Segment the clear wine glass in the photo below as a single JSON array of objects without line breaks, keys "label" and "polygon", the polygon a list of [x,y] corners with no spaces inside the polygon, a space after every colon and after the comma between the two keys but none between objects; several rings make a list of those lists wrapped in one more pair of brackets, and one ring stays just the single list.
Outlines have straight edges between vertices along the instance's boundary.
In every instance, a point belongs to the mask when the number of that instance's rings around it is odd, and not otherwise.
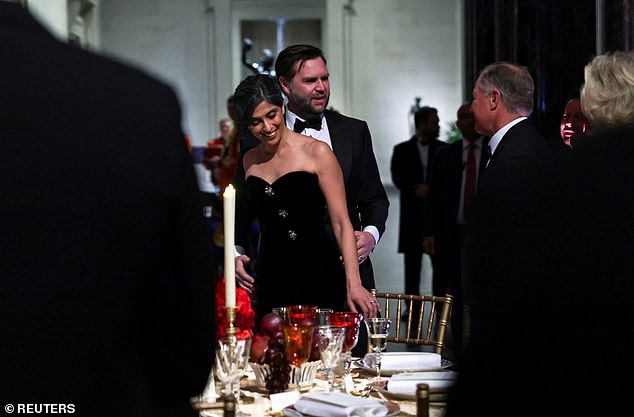
[{"label": "clear wine glass", "polygon": [[330,308],[318,308],[316,309],[317,315],[317,326],[326,326],[330,325],[330,316],[333,312],[334,310]]},{"label": "clear wine glass", "polygon": [[326,326],[321,326],[317,333],[318,343],[322,365],[327,374],[329,385],[329,391],[334,392],[334,370],[338,363],[341,357],[342,348],[346,337],[346,329],[342,327]]},{"label": "clear wine glass", "polygon": [[389,329],[391,325],[391,320],[384,318],[369,318],[365,320],[371,348],[375,354],[375,366],[377,374],[376,375],[375,382],[381,382],[380,374],[381,358],[381,353],[386,347],[386,345]]},{"label": "clear wine glass", "polygon": [[[219,339],[216,351],[216,374],[218,378],[224,385],[224,396],[236,396],[236,406],[238,408],[239,395],[240,391],[239,386],[239,380],[241,376],[246,370],[248,364],[251,342],[251,338],[237,340],[235,336],[228,336]],[[236,415],[240,415],[244,416],[249,414],[242,413],[236,408]],[[233,389],[237,384],[237,390]]]}]

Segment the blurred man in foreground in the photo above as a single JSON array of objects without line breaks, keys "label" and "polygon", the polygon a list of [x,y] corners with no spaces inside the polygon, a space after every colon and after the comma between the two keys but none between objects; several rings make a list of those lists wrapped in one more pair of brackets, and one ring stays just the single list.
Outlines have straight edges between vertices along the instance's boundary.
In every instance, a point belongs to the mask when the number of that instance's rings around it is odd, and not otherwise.
[{"label": "blurred man in foreground", "polygon": [[195,415],[188,400],[203,390],[210,372],[214,344],[211,242],[203,218],[198,188],[181,126],[181,111],[173,90],[138,71],[56,40],[22,6],[0,1],[0,119],[1,164],[0,277],[0,396],[5,404],[58,404],[80,416],[116,416]]}]

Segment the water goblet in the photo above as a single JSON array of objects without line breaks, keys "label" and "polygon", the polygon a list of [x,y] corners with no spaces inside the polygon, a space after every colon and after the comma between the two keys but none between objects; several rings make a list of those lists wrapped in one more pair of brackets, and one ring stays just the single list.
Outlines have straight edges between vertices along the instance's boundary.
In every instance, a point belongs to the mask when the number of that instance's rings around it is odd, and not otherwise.
[{"label": "water goblet", "polygon": [[326,326],[321,326],[317,333],[318,343],[322,365],[327,374],[329,385],[329,391],[334,392],[334,370],[341,356],[342,347],[346,337],[346,329],[342,327]]},{"label": "water goblet", "polygon": [[299,384],[302,365],[308,361],[311,352],[313,333],[313,326],[303,326],[295,324],[283,325],[284,341],[284,347],[287,358],[290,364],[296,368],[295,372],[298,392],[302,392]]},{"label": "water goblet", "polygon": [[[218,378],[224,385],[224,397],[236,396],[236,407],[238,407],[239,393],[239,381],[240,377],[246,370],[248,363],[250,350],[251,338],[238,340],[235,336],[228,336],[218,339],[218,347],[216,351],[216,374]],[[247,415],[236,410],[236,415]],[[237,384],[237,397],[234,387]]]},{"label": "water goblet", "polygon": [[381,380],[380,376],[381,356],[381,352],[385,349],[389,330],[391,324],[391,320],[384,318],[367,318],[365,321],[371,348],[375,354],[375,366],[377,374],[376,375],[375,382],[380,382]]},{"label": "water goblet", "polygon": [[350,374],[351,363],[352,355],[351,350],[357,345],[361,321],[363,320],[363,316],[359,313],[349,312],[334,312],[330,314],[330,325],[345,328],[346,332],[345,340],[342,349],[342,363],[344,376]]}]

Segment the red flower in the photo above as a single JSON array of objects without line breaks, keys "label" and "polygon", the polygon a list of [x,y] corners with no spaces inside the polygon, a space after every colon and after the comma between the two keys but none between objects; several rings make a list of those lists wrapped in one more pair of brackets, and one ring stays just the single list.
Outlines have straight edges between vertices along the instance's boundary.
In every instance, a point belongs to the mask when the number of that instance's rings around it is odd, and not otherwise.
[{"label": "red flower", "polygon": [[[244,289],[236,287],[236,315],[234,325],[237,331],[236,334],[237,340],[245,339],[252,335],[252,330],[255,325],[255,313],[251,306],[251,301],[249,295]],[[229,324],[227,319],[225,305],[226,305],[225,296],[225,280],[224,278],[218,282],[216,289],[216,301],[217,335],[218,338],[224,337]]]}]

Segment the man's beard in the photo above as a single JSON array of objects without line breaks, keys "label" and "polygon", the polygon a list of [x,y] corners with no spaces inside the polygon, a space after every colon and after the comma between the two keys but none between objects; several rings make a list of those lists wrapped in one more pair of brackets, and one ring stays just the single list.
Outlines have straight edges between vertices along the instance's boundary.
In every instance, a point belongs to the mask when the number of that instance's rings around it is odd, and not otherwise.
[{"label": "man's beard", "polygon": [[301,111],[307,114],[321,115],[327,107],[329,101],[329,97],[326,98],[322,109],[322,106],[316,107],[311,104],[311,98],[301,98],[293,94],[293,99],[296,104]]}]

